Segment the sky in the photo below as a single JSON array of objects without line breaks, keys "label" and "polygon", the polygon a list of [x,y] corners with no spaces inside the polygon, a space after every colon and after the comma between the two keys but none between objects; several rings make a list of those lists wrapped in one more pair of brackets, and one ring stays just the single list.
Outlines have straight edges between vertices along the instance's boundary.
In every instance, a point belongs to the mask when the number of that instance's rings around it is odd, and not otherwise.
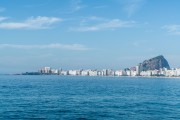
[{"label": "sky", "polygon": [[168,60],[171,67],[180,67],[180,13],[180,0],[100,0],[12,0],[0,0],[0,73],[16,73],[28,71],[36,71],[42,67],[49,66],[53,68],[72,69],[121,69],[134,66],[145,60],[162,54]]}]

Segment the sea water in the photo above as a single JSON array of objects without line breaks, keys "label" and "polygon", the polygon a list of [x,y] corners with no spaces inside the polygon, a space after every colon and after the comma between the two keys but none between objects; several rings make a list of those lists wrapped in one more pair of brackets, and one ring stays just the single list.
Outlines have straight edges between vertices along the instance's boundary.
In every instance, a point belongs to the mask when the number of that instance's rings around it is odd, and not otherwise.
[{"label": "sea water", "polygon": [[141,78],[119,77],[89,77],[67,76],[48,76],[44,75],[40,76],[27,76],[5,75],[0,75],[0,119],[6,120],[7,119],[38,119],[67,120],[71,119],[98,120],[163,120],[171,120],[180,119],[180,79],[164,78]]}]

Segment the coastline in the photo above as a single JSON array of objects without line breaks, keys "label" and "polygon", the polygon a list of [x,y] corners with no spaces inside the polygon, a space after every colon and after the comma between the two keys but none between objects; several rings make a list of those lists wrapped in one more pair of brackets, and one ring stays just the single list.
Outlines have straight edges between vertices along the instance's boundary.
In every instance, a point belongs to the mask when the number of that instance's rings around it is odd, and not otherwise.
[{"label": "coastline", "polygon": [[54,75],[56,74],[52,75],[54,74],[47,75],[43,74],[37,75],[30,75],[16,74],[0,74],[0,76],[56,76],[63,77],[61,76],[66,77],[114,77],[119,78],[117,77],[122,78],[163,78],[168,79],[166,78],[180,79],[180,76],[174,77],[176,76],[171,77],[173,76],[167,77],[169,76],[89,76],[75,75]]}]

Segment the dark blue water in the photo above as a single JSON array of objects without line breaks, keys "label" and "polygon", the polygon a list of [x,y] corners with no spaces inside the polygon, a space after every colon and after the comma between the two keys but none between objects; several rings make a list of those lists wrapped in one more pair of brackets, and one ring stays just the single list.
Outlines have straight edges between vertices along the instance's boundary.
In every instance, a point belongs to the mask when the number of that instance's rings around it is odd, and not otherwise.
[{"label": "dark blue water", "polygon": [[180,79],[151,78],[138,78],[94,77],[74,77],[52,76],[0,76],[0,119],[45,119],[51,119],[56,120],[62,119],[69,120],[67,119],[102,120],[164,120],[171,120],[180,119]]}]

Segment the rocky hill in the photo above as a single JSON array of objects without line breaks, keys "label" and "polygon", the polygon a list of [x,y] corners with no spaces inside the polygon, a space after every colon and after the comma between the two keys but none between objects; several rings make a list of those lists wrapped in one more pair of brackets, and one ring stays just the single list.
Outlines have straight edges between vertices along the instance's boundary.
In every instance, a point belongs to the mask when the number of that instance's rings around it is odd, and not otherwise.
[{"label": "rocky hill", "polygon": [[157,69],[158,71],[160,68],[164,68],[164,67],[168,69],[170,69],[170,67],[167,60],[163,57],[165,56],[160,55],[160,56],[155,57],[148,60],[146,60],[142,63],[139,64],[141,72],[142,71],[153,70]]}]

